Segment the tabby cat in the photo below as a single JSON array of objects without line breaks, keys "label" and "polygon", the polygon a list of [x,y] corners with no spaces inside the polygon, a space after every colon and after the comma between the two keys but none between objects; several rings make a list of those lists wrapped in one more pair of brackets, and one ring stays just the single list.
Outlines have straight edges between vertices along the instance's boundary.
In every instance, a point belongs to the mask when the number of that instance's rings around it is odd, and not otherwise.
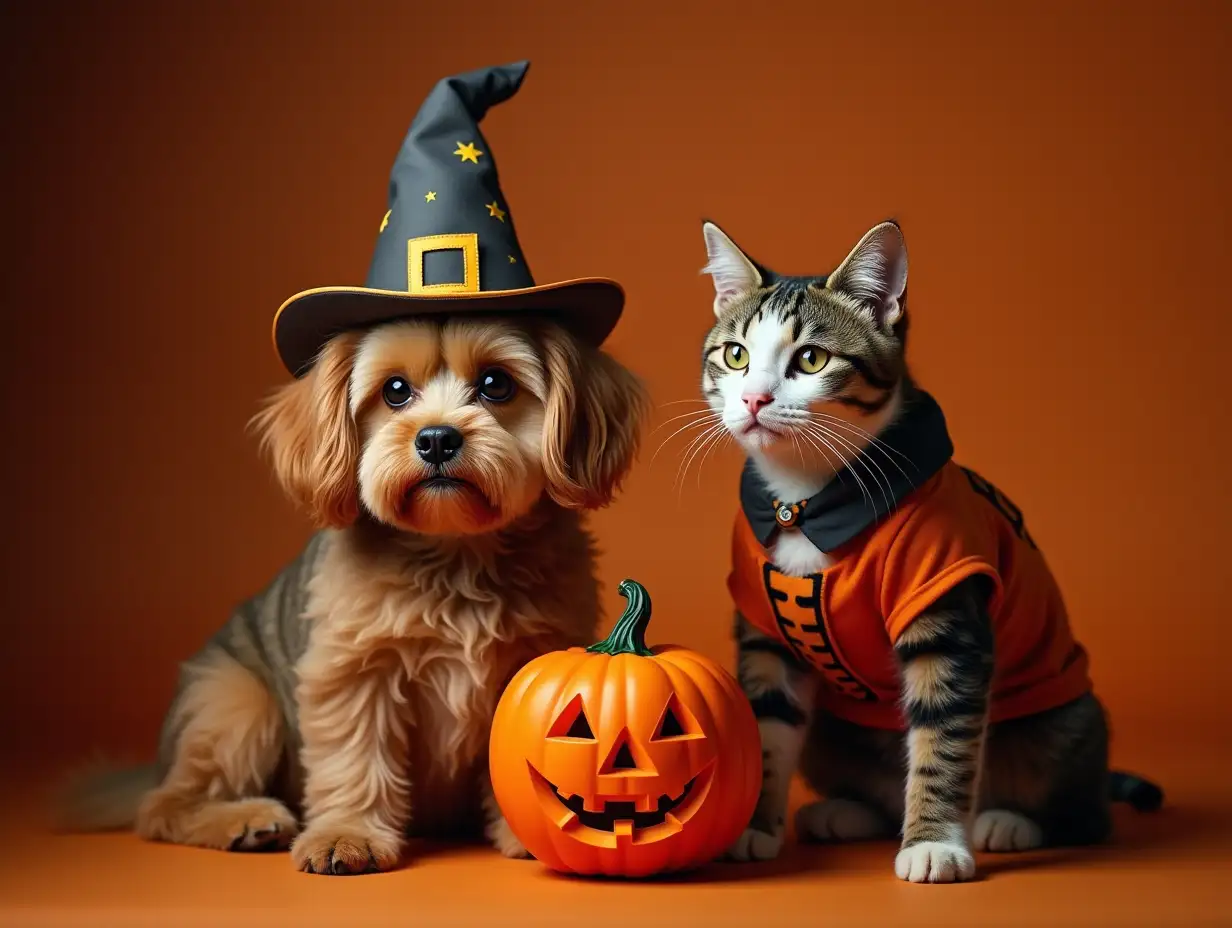
[{"label": "tabby cat", "polygon": [[1099,842],[1110,832],[1110,802],[1119,798],[1145,810],[1160,805],[1163,793],[1152,782],[1108,769],[1108,726],[1089,677],[1087,653],[1072,635],[1062,595],[1018,508],[988,480],[955,462],[943,412],[931,396],[912,381],[905,363],[907,256],[899,225],[886,221],[870,230],[830,276],[782,277],[755,262],[712,222],[703,226],[717,321],[704,343],[702,389],[711,409],[746,453],[728,585],[736,607],[739,677],[759,720],[765,761],[763,791],[751,822],[729,854],[739,860],[773,858],[783,846],[789,780],[797,769],[824,799],[799,810],[796,833],[815,841],[845,841],[902,835],[895,873],[911,882],[952,882],[974,876],[973,851],[1008,851]]}]

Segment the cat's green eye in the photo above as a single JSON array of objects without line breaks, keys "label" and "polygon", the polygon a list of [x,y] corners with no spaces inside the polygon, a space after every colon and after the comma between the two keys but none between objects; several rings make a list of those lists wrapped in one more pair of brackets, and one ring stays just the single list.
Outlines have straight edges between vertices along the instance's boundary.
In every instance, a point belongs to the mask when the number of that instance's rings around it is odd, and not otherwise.
[{"label": "cat's green eye", "polygon": [[804,374],[814,374],[820,372],[826,365],[830,358],[829,352],[815,346],[806,346],[797,351],[793,359],[793,366]]},{"label": "cat's green eye", "polygon": [[749,356],[746,348],[738,343],[729,343],[725,346],[723,355],[725,364],[732,370],[741,370],[747,367],[749,363]]}]

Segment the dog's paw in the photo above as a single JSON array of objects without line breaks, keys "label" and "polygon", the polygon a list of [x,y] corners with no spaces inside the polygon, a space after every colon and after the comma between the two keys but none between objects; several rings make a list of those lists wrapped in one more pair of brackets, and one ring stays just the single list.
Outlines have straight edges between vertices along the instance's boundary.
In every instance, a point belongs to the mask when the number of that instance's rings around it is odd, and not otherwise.
[{"label": "dog's paw", "polygon": [[329,875],[352,875],[392,870],[399,863],[402,849],[401,841],[391,836],[333,825],[313,824],[297,838],[291,847],[292,859],[299,870],[310,873]]},{"label": "dog's paw", "polygon": [[288,848],[298,833],[298,825],[293,815],[282,803],[272,799],[256,799],[224,804],[240,807],[233,812],[233,828],[242,824],[242,831],[233,838],[227,848],[232,851],[263,851],[284,850]]},{"label": "dog's paw", "polygon": [[964,845],[945,842],[922,842],[900,850],[895,861],[895,872],[900,879],[915,883],[944,883],[966,881],[974,876],[975,866],[972,854]]},{"label": "dog's paw", "polygon": [[190,802],[179,796],[154,791],[142,804],[137,816],[136,832],[148,840],[164,841],[193,846],[245,852],[286,850],[299,831],[296,819],[283,803],[271,798],[253,798],[231,801]]},{"label": "dog's paw", "polygon": [[492,844],[503,856],[513,859],[531,859],[531,855],[516,836],[502,815],[488,823],[484,833]]},{"label": "dog's paw", "polygon": [[746,829],[733,845],[729,848],[726,855],[727,859],[739,862],[762,861],[775,859],[781,851],[784,842],[785,828],[780,826],[769,832],[750,827]]},{"label": "dog's paw", "polygon": [[806,805],[799,810],[795,819],[797,832],[804,839],[820,842],[860,841],[886,837],[891,834],[891,828],[881,814],[867,804],[850,799],[836,798]]},{"label": "dog's paw", "polygon": [[1026,817],[1010,810],[985,810],[977,817],[973,830],[973,848],[978,851],[1001,852],[1013,852],[1031,850],[1043,846],[1043,832],[1039,825]]}]

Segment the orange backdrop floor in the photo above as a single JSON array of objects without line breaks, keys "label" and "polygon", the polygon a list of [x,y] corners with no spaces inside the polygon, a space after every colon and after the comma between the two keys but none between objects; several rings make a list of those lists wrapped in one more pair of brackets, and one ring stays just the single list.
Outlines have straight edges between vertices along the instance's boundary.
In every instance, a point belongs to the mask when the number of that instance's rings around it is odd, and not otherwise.
[{"label": "orange backdrop floor", "polygon": [[960,886],[916,886],[899,883],[892,874],[894,845],[886,843],[841,847],[800,847],[792,843],[778,862],[750,865],[719,864],[687,878],[636,883],[554,877],[535,862],[505,860],[486,848],[420,847],[404,868],[393,873],[347,878],[309,876],[293,871],[286,855],[244,855],[148,844],[130,835],[55,836],[38,827],[40,805],[30,797],[42,778],[25,777],[21,787],[6,789],[0,869],[0,926],[217,926],[414,925],[437,926],[505,925],[552,926],[737,925],[741,926],[850,925],[1197,926],[1232,925],[1232,772],[1220,747],[1193,748],[1135,751],[1132,766],[1156,777],[1168,791],[1166,808],[1149,816],[1118,808],[1116,840],[1103,848],[982,857],[980,880]]}]

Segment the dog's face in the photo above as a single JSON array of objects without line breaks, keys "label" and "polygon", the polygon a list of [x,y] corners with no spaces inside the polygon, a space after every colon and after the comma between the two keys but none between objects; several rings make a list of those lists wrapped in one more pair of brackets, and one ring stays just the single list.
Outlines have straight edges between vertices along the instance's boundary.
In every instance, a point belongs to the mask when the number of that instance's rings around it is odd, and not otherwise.
[{"label": "dog's face", "polygon": [[487,531],[527,512],[546,487],[541,451],[548,394],[545,369],[532,339],[507,325],[454,323],[441,327],[419,322],[384,326],[369,333],[358,345],[350,377],[349,406],[360,437],[359,492],[364,507],[384,523],[413,531],[432,534],[467,534]]},{"label": "dog's face", "polygon": [[405,531],[434,535],[467,535],[493,531],[526,514],[545,493],[570,508],[597,508],[609,502],[635,456],[646,399],[638,380],[608,356],[583,346],[555,325],[469,319],[444,321],[422,320],[388,323],[364,333],[343,333],[329,342],[308,374],[278,391],[255,420],[281,482],[293,498],[305,504],[321,524],[339,527],[352,523],[362,508],[381,522]]}]

